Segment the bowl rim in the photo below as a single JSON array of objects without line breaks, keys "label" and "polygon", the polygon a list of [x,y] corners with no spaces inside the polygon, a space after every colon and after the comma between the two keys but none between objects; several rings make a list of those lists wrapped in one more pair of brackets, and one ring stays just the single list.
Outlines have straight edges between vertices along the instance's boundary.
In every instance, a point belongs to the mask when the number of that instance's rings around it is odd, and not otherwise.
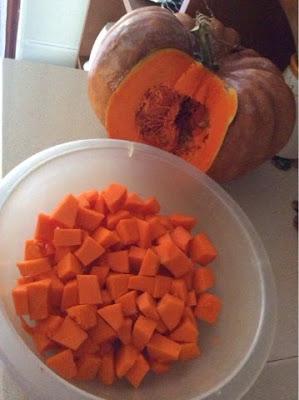
[{"label": "bowl rim", "polygon": [[[255,381],[263,368],[269,355],[275,334],[277,317],[277,309],[276,288],[271,266],[267,253],[260,238],[252,224],[242,209],[222,187],[208,176],[177,156],[152,146],[123,140],[109,139],[88,139],[68,142],[51,147],[33,155],[12,169],[2,180],[0,184],[0,213],[3,206],[17,186],[29,175],[34,171],[52,160],[74,152],[100,148],[118,149],[128,151],[128,158],[132,157],[135,151],[148,153],[182,170],[191,177],[207,186],[220,201],[228,208],[230,212],[237,219],[247,238],[253,253],[258,254],[259,263],[258,268],[262,286],[262,307],[257,331],[247,354],[226,378],[221,381],[218,386],[199,396],[194,397],[189,400],[213,400],[222,396],[229,399],[240,399],[249,389]],[[15,340],[25,348],[24,352],[31,355],[40,368],[44,369],[69,389],[91,400],[101,399],[100,397],[92,394],[74,385],[69,381],[65,380],[52,371],[37,355],[28,348],[6,315],[6,310],[0,298],[0,316],[1,326],[6,328],[0,331],[0,350],[11,369],[20,374],[29,385],[33,384],[29,377],[12,365],[7,349],[2,346],[2,339],[14,332]]]}]

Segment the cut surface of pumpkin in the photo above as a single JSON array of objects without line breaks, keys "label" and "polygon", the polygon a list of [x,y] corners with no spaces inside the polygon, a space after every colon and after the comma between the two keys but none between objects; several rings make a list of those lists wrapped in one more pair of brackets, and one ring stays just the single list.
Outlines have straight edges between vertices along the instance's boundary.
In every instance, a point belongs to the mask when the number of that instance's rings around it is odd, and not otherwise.
[{"label": "cut surface of pumpkin", "polygon": [[157,51],[141,60],[131,71],[120,84],[111,97],[108,105],[106,117],[106,125],[110,137],[141,142],[152,145],[173,153],[183,158],[203,171],[207,171],[211,166],[221,147],[230,124],[234,118],[237,110],[237,95],[234,89],[226,87],[225,83],[217,76],[191,57],[179,50],[173,49],[165,49]]}]

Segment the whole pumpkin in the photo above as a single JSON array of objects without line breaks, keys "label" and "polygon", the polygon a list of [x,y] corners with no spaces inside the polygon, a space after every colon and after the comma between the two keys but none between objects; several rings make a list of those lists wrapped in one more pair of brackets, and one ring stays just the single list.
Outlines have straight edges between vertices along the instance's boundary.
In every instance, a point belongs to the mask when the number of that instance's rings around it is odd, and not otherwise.
[{"label": "whole pumpkin", "polygon": [[[293,95],[284,81],[280,72],[271,61],[260,56],[253,50],[240,48],[238,35],[215,19],[213,24],[204,24],[198,33],[201,40],[196,40],[193,34],[169,11],[155,7],[144,7],[136,10],[122,17],[110,30],[98,49],[94,49],[95,56],[92,61],[89,74],[89,94],[93,108],[107,129],[110,137],[144,142],[172,152],[182,157],[220,182],[231,180],[248,172],[276,154],[287,142],[291,134],[295,119],[295,105]],[[213,46],[215,58],[210,66],[217,64],[217,70],[211,71],[194,59],[195,55],[206,59],[209,54],[209,46]],[[211,31],[213,40],[209,41],[206,37]]]}]

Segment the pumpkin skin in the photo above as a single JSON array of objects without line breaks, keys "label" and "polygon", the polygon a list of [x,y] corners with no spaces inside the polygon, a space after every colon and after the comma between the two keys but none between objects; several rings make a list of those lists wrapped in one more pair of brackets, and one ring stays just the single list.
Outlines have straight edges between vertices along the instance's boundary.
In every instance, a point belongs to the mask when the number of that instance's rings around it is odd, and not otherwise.
[{"label": "pumpkin skin", "polygon": [[[238,109],[234,119],[228,128],[221,146],[213,157],[214,161],[206,172],[217,181],[221,182],[228,181],[245,174],[255,168],[280,151],[287,142],[292,132],[295,119],[295,102],[291,91],[284,82],[280,72],[271,61],[259,56],[255,51],[238,47],[238,36],[229,31],[232,42],[232,48],[227,41],[221,48],[221,40],[219,44],[220,51],[216,51],[219,68],[216,73],[224,82],[227,86],[235,89],[238,96]],[[111,97],[120,87],[124,80],[141,60],[157,50],[171,48],[180,50],[192,56],[195,49],[194,37],[178,20],[175,16],[166,10],[155,7],[147,7],[138,9],[121,18],[108,33],[97,53],[92,63],[89,75],[89,94],[93,108],[105,126]],[[215,36],[223,37],[225,27],[216,21]],[[128,131],[126,139],[143,141]]]},{"label": "pumpkin skin", "polygon": [[238,94],[238,110],[234,120],[229,128],[223,144],[209,172],[210,176],[219,181],[228,181],[245,174],[276,154],[285,146],[293,130],[296,115],[294,98],[291,91],[284,81],[280,71],[270,60],[261,57],[254,50],[246,49],[232,54],[222,59],[219,70],[219,74],[230,86],[234,87]]}]

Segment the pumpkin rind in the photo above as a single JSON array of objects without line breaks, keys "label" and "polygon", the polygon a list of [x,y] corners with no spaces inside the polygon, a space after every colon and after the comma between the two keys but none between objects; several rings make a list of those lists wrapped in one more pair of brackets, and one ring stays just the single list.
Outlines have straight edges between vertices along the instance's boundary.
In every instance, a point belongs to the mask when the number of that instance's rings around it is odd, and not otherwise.
[{"label": "pumpkin rind", "polygon": [[279,70],[269,60],[259,56],[254,50],[244,50],[226,57],[220,66],[219,75],[227,82],[229,86],[234,87],[238,94],[238,110],[234,120],[229,128],[223,144],[208,174],[218,181],[229,181],[244,174],[260,165],[280,151],[288,141],[294,125],[295,117],[295,100],[289,88],[285,83]]}]

